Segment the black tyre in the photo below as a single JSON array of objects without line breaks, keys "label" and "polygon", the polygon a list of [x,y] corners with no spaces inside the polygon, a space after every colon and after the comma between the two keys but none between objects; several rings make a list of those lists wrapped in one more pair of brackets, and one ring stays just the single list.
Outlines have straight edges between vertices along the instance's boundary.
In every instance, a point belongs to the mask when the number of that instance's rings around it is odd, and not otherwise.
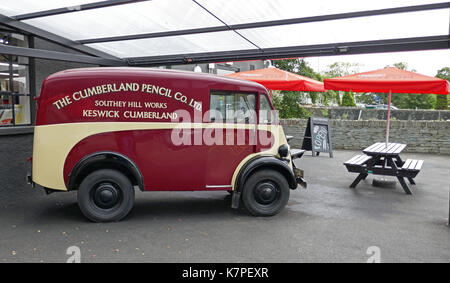
[{"label": "black tyre", "polygon": [[271,216],[280,212],[286,205],[289,199],[290,189],[287,180],[282,174],[274,170],[259,170],[248,178],[244,185],[242,193],[242,202],[249,213],[256,216]]},{"label": "black tyre", "polygon": [[94,172],[84,178],[80,185],[78,193],[78,204],[83,214],[89,219],[94,222],[108,222],[119,221],[127,215],[133,207],[135,194],[134,189],[129,179],[123,174],[115,170],[107,169],[103,169]]}]

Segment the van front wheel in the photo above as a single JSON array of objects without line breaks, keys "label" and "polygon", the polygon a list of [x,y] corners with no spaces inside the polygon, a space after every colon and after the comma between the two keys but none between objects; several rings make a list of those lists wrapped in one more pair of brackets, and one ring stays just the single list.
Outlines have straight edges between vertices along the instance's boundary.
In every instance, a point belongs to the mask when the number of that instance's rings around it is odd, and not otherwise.
[{"label": "van front wheel", "polygon": [[128,215],[134,204],[134,189],[129,179],[125,175],[115,170],[107,169],[103,169],[94,172],[84,178],[80,185],[78,192],[78,204],[83,214],[92,221],[97,222],[108,222],[119,221]]},{"label": "van front wheel", "polygon": [[242,194],[242,201],[245,207],[252,215],[259,216],[271,216],[276,214],[282,210],[286,205],[289,199],[290,191],[288,183],[285,177],[280,173],[274,170],[260,170],[249,177],[245,183]]}]

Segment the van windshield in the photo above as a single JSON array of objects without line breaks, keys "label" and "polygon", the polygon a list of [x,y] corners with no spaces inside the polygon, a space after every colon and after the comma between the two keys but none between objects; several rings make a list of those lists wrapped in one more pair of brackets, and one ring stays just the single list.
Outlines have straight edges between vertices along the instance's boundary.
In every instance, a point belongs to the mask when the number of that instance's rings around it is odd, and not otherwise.
[{"label": "van windshield", "polygon": [[272,124],[276,122],[276,114],[275,110],[273,110],[269,101],[269,100],[266,95],[260,95],[259,111],[260,123],[265,124]]}]

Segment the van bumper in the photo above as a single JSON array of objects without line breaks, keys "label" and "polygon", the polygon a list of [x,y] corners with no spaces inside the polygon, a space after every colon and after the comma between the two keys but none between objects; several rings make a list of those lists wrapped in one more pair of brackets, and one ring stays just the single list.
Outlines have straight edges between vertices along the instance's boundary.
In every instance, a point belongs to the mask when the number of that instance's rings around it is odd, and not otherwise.
[{"label": "van bumper", "polygon": [[30,184],[34,189],[35,185],[35,184],[32,180],[32,175],[29,171],[29,173],[27,173],[26,178],[26,182],[29,186]]},{"label": "van bumper", "polygon": [[304,171],[301,169],[296,167],[294,161],[296,159],[298,159],[302,157],[305,152],[305,150],[293,149],[290,150],[293,168],[293,172],[296,179],[297,184],[306,189],[307,187],[307,183],[304,178]]},{"label": "van bumper", "polygon": [[26,181],[29,186],[30,184],[33,189],[35,188],[42,189],[43,189],[47,195],[55,192],[59,192],[61,190],[56,190],[45,187],[38,184],[34,182],[32,178],[32,174],[31,173],[27,173],[26,177]]},{"label": "van bumper", "polygon": [[307,187],[307,183],[304,178],[304,171],[302,169],[294,167],[293,169],[297,184],[298,184],[304,188],[306,189]]}]

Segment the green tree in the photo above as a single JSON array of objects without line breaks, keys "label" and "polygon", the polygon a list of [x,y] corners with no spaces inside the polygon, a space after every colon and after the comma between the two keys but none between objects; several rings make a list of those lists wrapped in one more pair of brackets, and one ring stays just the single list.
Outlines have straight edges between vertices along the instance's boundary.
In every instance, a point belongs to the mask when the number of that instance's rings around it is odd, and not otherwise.
[{"label": "green tree", "polygon": [[[399,108],[404,109],[433,109],[436,99],[436,95],[432,94],[424,94],[402,93],[392,93],[391,104]],[[380,94],[385,105],[388,103],[388,94]]]},{"label": "green tree", "polygon": [[[432,94],[425,94],[403,93],[393,93],[391,100],[392,105],[402,109],[433,109],[435,105],[436,101],[436,95]],[[408,70],[408,64],[405,62],[400,62],[392,64],[395,67],[404,70]],[[384,93],[378,95],[381,97],[384,104],[388,104],[388,94]],[[415,71],[413,68],[409,71]]]},{"label": "green tree", "polygon": [[339,107],[340,105],[341,107],[341,101],[340,96],[338,91],[330,90],[329,90],[326,92],[327,94],[330,98],[329,102],[330,101],[335,101]]},{"label": "green tree", "polygon": [[[404,70],[408,70],[408,64],[405,62],[397,62],[399,63],[394,63],[393,66],[399,69]],[[412,70],[410,71],[415,72],[415,70]],[[385,67],[390,67],[388,66],[387,66]]]},{"label": "green tree", "polygon": [[[359,72],[360,65],[356,63],[340,62],[336,62],[328,66],[327,70],[324,72],[323,77],[326,78],[331,78],[349,75]],[[325,95],[329,101],[335,100],[339,106],[344,106],[355,107],[356,105],[353,93],[345,92],[342,98],[342,103],[340,100],[340,96],[338,91],[329,90]]]},{"label": "green tree", "polygon": [[366,93],[360,93],[355,95],[355,100],[360,103],[367,104],[374,104],[376,103],[375,94],[370,92]]},{"label": "green tree", "polygon": [[274,66],[280,69],[307,77],[317,80],[321,81],[323,80],[320,74],[316,73],[309,65],[307,62],[302,59],[284,59],[282,60],[276,60],[272,62],[274,62]]},{"label": "green tree", "polygon": [[345,92],[342,98],[342,101],[341,106],[352,107],[356,107],[356,104],[354,98],[353,92],[352,91],[350,92]]},{"label": "green tree", "polygon": [[331,78],[349,75],[352,74],[358,73],[359,71],[360,64],[356,63],[340,62],[336,62],[330,65],[329,65],[327,69],[324,73],[324,77],[327,78]]},{"label": "green tree", "polygon": [[[281,60],[274,60],[274,66],[278,68],[289,72],[294,73],[320,81],[324,81],[322,77],[319,73],[317,73],[311,68],[307,62],[302,59],[285,59]],[[321,92],[307,92],[313,104],[316,104],[321,96]]]},{"label": "green tree", "polygon": [[274,91],[273,94],[272,100],[275,107],[279,112],[279,118],[308,118],[312,114],[301,106],[301,96],[297,92],[289,91]]},{"label": "green tree", "polygon": [[[440,110],[447,110],[448,108],[448,95],[436,95],[436,98],[435,109]],[[439,70],[438,71],[436,77],[450,81],[450,69],[449,67],[445,67]]]}]

